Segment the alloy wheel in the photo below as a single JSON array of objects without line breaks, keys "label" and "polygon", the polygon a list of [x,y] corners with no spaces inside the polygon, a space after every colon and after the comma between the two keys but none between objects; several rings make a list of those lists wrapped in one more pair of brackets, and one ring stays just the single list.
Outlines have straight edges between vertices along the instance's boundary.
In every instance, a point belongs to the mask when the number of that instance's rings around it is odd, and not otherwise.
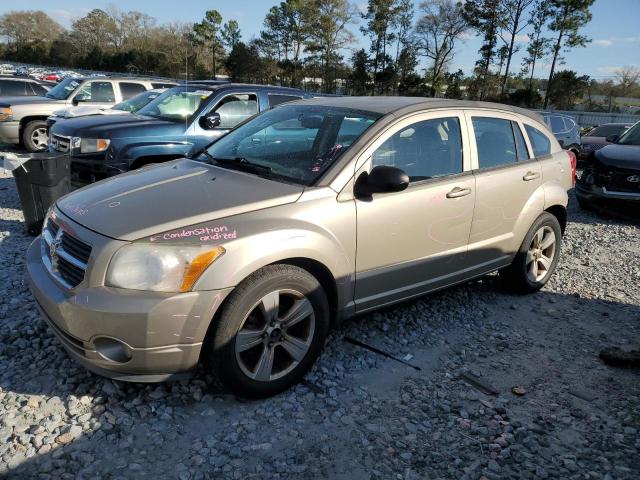
[{"label": "alloy wheel", "polygon": [[315,328],[315,319],[313,305],[307,297],[295,290],[278,290],[269,293],[260,299],[251,309],[235,338],[235,353],[238,364],[245,375],[256,381],[271,381],[284,376],[293,370],[304,358],[311,347]]},{"label": "alloy wheel", "polygon": [[48,141],[47,128],[36,128],[31,134],[31,140],[34,146],[39,149],[43,149],[47,147]]},{"label": "alloy wheel", "polygon": [[533,237],[529,248],[527,252],[526,263],[527,277],[532,282],[540,282],[549,274],[556,252],[556,236],[554,230],[548,226],[543,226],[537,231]]}]

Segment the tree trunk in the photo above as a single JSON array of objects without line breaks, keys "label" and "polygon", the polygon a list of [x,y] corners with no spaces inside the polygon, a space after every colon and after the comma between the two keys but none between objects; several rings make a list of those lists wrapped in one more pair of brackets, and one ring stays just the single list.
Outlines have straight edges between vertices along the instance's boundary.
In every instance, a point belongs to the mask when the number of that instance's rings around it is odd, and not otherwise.
[{"label": "tree trunk", "polygon": [[[561,43],[564,32],[564,26],[560,30],[558,38],[554,50],[554,54],[551,67],[550,74],[548,80],[546,93],[543,108],[547,108],[552,85],[552,80],[558,55],[561,48]],[[568,13],[569,6],[565,5],[562,21],[563,25],[566,20]]]},{"label": "tree trunk", "polygon": [[511,61],[512,59],[516,33],[521,13],[520,10],[518,10],[515,17],[514,22],[508,53],[507,55],[505,71],[502,84],[500,98],[503,98],[505,93]]}]

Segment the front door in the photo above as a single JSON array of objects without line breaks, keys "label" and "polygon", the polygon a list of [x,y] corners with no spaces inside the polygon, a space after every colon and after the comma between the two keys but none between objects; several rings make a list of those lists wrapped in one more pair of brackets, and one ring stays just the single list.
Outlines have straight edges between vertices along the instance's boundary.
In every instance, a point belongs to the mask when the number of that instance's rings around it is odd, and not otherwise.
[{"label": "front door", "polygon": [[357,311],[362,311],[423,293],[454,282],[463,277],[466,266],[466,250],[473,215],[475,194],[475,180],[470,170],[470,164],[464,154],[467,138],[463,114],[447,112],[415,115],[398,123],[373,145],[372,152],[363,168],[367,170],[379,165],[388,165],[400,168],[409,175],[410,185],[406,190],[394,193],[376,194],[369,198],[356,199],[357,223],[356,286],[355,298]]}]

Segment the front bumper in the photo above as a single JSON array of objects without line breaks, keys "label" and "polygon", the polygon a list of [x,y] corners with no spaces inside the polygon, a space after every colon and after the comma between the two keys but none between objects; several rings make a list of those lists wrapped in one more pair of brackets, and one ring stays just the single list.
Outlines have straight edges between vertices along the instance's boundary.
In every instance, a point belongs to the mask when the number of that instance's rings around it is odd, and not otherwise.
[{"label": "front bumper", "polygon": [[606,189],[606,187],[601,187],[594,185],[588,185],[583,182],[576,182],[575,194],[581,204],[591,206],[595,208],[615,209],[619,208],[636,210],[640,209],[640,193],[622,192],[611,191]]},{"label": "front bumper", "polygon": [[0,143],[13,144],[20,144],[20,126],[18,121],[7,121],[5,122],[0,122]]},{"label": "front bumper", "polygon": [[27,255],[30,287],[41,314],[70,355],[92,372],[118,380],[142,382],[155,382],[183,376],[197,364],[204,339],[209,324],[219,306],[231,289],[211,291],[198,291],[179,294],[154,292],[139,292],[100,286],[90,286],[84,282],[72,289],[67,289],[58,282],[47,269],[41,259],[41,240],[39,236],[29,247]]}]

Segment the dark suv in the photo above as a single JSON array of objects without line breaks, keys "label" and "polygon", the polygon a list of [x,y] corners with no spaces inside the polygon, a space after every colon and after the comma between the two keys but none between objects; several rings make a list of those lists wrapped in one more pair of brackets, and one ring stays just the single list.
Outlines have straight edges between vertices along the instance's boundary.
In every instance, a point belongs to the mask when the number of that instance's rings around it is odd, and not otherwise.
[{"label": "dark suv", "polygon": [[133,115],[121,116],[92,116],[58,121],[51,129],[51,150],[71,153],[72,161],[71,170],[73,186],[81,186],[149,164],[162,162],[194,154],[246,119],[262,111],[285,102],[312,96],[301,90],[281,87],[227,83],[220,84],[202,83],[188,83],[170,89]]}]

